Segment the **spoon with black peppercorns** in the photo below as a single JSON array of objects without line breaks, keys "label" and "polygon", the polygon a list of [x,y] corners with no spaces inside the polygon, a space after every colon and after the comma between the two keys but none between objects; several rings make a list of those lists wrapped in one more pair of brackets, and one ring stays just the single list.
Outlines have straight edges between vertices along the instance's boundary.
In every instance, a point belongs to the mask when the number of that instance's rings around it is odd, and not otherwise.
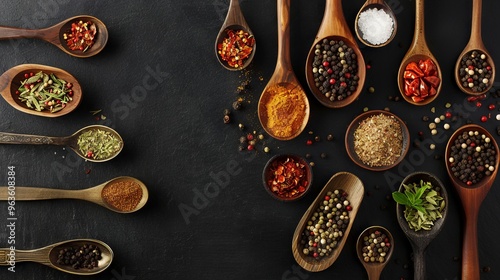
[{"label": "spoon with black peppercorns", "polygon": [[[49,188],[27,187],[16,186],[14,194],[17,201],[49,200],[52,199],[76,199],[83,200],[95,203],[108,209],[120,213],[132,213],[142,208],[146,203],[149,197],[147,188],[143,182],[135,178],[126,176],[121,176],[108,181],[93,187],[84,189],[77,190],[55,189]],[[10,187],[0,187],[0,200],[6,201],[12,196]]]},{"label": "spoon with black peppercorns", "polygon": [[[20,262],[36,262],[70,274],[83,275],[93,275],[101,272],[110,266],[114,255],[112,249],[105,243],[101,241],[93,239],[75,239],[56,243],[42,248],[30,250],[22,250],[7,248],[0,249],[0,266],[11,266]],[[77,255],[75,249],[82,252]],[[72,256],[74,260],[71,261]]]},{"label": "spoon with black peppercorns", "polygon": [[[102,51],[106,44],[108,39],[108,32],[104,23],[95,17],[87,15],[79,15],[67,19],[50,27],[42,29],[25,29],[13,27],[0,26],[0,39],[34,38],[44,40],[56,46],[68,54],[75,57],[84,58],[90,57],[95,55]],[[72,24],[81,22],[84,23],[91,22],[93,25],[92,29],[95,28],[95,33],[90,34],[92,43],[91,47],[82,50],[78,49],[72,49],[67,43],[64,34],[67,32],[72,32]],[[86,33],[83,31],[79,33],[78,39]]]},{"label": "spoon with black peppercorns", "polygon": [[461,127],[453,133],[447,144],[445,153],[446,167],[449,176],[460,197],[464,209],[465,219],[465,228],[462,251],[462,279],[480,279],[477,226],[479,210],[482,202],[486,196],[495,180],[499,166],[498,155],[498,146],[494,138],[485,128],[475,124],[469,124]]},{"label": "spoon with black peppercorns", "polygon": [[470,37],[469,41],[460,55],[456,63],[455,70],[455,79],[460,90],[469,95],[480,95],[485,93],[490,90],[495,80],[495,68],[493,60],[491,56],[486,49],[481,36],[481,18],[482,0],[473,0],[472,13],[472,24]]}]

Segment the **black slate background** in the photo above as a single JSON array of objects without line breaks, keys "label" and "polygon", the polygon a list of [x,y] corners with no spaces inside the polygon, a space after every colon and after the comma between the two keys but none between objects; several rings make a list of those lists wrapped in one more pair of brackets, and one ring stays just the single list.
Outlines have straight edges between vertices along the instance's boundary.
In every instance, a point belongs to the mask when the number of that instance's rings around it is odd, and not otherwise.
[{"label": "black slate background", "polygon": [[[321,106],[308,91],[311,108],[311,117],[305,132],[292,141],[280,142],[267,137],[256,152],[238,152],[239,121],[250,130],[262,131],[256,116],[256,105],[261,92],[274,69],[277,51],[276,1],[242,0],[241,6],[257,40],[257,52],[252,67],[244,73],[227,71],[218,64],[214,54],[214,42],[227,10],[229,0],[187,1],[26,1],[4,2],[0,11],[0,25],[41,29],[78,14],[90,14],[99,18],[108,26],[110,38],[104,51],[91,59],[72,58],[46,42],[28,39],[0,41],[1,72],[19,64],[36,63],[58,67],[69,71],[81,82],[84,92],[83,101],[76,111],[64,117],[53,119],[36,117],[16,111],[4,101],[0,102],[0,131],[57,136],[67,136],[87,124],[104,124],[115,128],[125,140],[125,149],[116,159],[101,164],[85,162],[61,147],[2,145],[0,149],[0,185],[6,185],[7,166],[15,166],[17,185],[75,189],[93,186],[120,175],[137,176],[150,189],[150,200],[144,209],[130,215],[121,215],[84,201],[57,201],[17,202],[16,248],[30,249],[73,238],[95,238],[107,242],[114,250],[115,258],[110,269],[90,279],[368,279],[355,253],[355,241],[361,231],[371,225],[383,225],[395,236],[395,252],[381,279],[412,279],[411,247],[396,222],[395,205],[387,196],[399,186],[399,180],[412,170],[432,171],[447,185],[450,196],[448,219],[442,232],[426,251],[428,279],[459,279],[463,220],[462,208],[447,176],[443,159],[435,160],[434,155],[444,155],[445,144],[452,132],[442,130],[433,141],[437,146],[435,150],[411,148],[404,164],[387,172],[375,173],[361,169],[349,160],[345,151],[343,137],[348,124],[363,108],[380,109],[387,107],[407,122],[414,140],[420,130],[430,139],[427,123],[420,121],[423,115],[434,117],[445,113],[444,103],[451,102],[453,113],[462,108],[468,120],[480,124],[480,116],[490,113],[492,117],[484,126],[495,134],[497,111],[488,112],[487,105],[498,101],[489,96],[480,109],[470,105],[453,81],[453,70],[456,60],[469,38],[472,0],[426,1],[425,16],[428,45],[440,63],[444,77],[441,95],[428,106],[418,107],[402,102],[389,101],[388,96],[399,96],[396,80],[397,70],[413,36],[414,0],[389,0],[398,17],[398,34],[390,45],[377,49],[361,47],[365,59],[372,67],[367,73],[365,87],[374,86],[377,92],[370,94],[365,90],[357,101],[344,109],[332,110]],[[291,238],[299,219],[329,178],[338,171],[350,171],[364,181],[366,195],[342,254],[332,266],[323,272],[311,273],[299,269],[291,253]],[[306,197],[294,203],[281,203],[270,197],[261,186],[261,170],[271,154],[287,153],[310,154],[315,163],[313,188]],[[291,52],[294,69],[303,86],[307,88],[304,75],[305,59],[323,17],[324,1],[291,1]],[[481,279],[498,279],[500,216],[498,183],[494,184],[482,206],[478,226],[480,265],[492,271],[481,273]],[[490,0],[483,3],[483,39],[494,59],[500,59],[500,41],[497,30],[500,2]],[[0,279],[81,279],[35,263],[17,263],[15,274],[0,268]],[[244,95],[246,108],[234,114],[232,125],[223,125],[222,113],[238,96],[235,89],[245,78],[251,78],[251,89]],[[343,1],[345,17],[352,30],[355,16],[363,0]],[[155,88],[141,95],[137,92],[151,71],[161,72]],[[195,213],[185,219],[179,209],[192,206]],[[107,120],[96,120],[89,111],[100,109]],[[0,204],[0,218],[6,223],[7,211],[5,202]],[[0,232],[0,247],[7,247],[5,226]],[[304,142],[316,135],[323,137],[320,142],[307,146]],[[212,197],[203,201],[197,193],[212,190]],[[332,143],[324,140],[329,132],[337,138]],[[273,150],[269,155],[261,151],[265,144]],[[321,152],[329,154],[327,159],[320,159]]]}]

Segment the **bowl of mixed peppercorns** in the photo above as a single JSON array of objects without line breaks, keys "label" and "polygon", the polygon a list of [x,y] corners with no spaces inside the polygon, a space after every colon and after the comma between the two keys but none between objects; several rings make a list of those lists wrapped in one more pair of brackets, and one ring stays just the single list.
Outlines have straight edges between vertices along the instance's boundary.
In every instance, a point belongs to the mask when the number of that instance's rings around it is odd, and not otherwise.
[{"label": "bowl of mixed peppercorns", "polygon": [[290,154],[274,155],[267,163],[264,168],[262,177],[264,187],[271,196],[281,201],[294,201],[304,196],[310,188],[312,180],[312,169],[305,159],[299,156]]}]

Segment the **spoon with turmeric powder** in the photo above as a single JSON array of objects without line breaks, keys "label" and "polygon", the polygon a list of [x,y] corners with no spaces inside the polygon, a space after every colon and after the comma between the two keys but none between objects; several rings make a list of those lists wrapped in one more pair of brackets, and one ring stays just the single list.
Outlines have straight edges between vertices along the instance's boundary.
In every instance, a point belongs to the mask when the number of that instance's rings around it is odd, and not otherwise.
[{"label": "spoon with turmeric powder", "polygon": [[260,122],[265,131],[272,137],[279,140],[290,140],[296,137],[304,130],[309,118],[310,108],[308,99],[304,91],[294,73],[292,68],[290,54],[290,24],[289,20],[290,6],[290,0],[277,0],[278,28],[278,56],[275,70],[264,90],[259,100],[258,109],[258,114]]},{"label": "spoon with turmeric powder", "polygon": [[148,191],[144,183],[135,178],[126,176],[121,176],[108,181],[99,185],[90,188],[77,190],[68,190],[47,188],[29,187],[0,187],[0,200],[6,201],[10,197],[14,197],[18,201],[46,200],[53,199],[75,199],[84,200],[95,203],[115,212],[122,213],[132,213],[142,208],[146,203],[148,199]]}]

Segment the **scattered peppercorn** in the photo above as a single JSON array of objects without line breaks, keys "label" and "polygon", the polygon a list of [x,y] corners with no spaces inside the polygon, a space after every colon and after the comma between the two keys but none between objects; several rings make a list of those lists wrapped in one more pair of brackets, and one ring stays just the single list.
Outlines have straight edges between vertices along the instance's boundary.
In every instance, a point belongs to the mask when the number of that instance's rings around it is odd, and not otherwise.
[{"label": "scattered peppercorn", "polygon": [[236,110],[240,110],[242,107],[242,102],[239,98],[238,100],[234,101],[232,105],[233,109]]},{"label": "scattered peppercorn", "polygon": [[326,159],[327,158],[327,154],[325,153],[321,153],[320,157],[323,159]]},{"label": "scattered peppercorn", "polygon": [[228,115],[224,115],[223,120],[224,124],[229,124],[230,122],[230,116]]},{"label": "scattered peppercorn", "polygon": [[373,87],[369,87],[368,89],[369,93],[374,93],[375,92],[375,88]]},{"label": "scattered peppercorn", "polygon": [[327,137],[327,141],[333,141],[334,140],[334,136],[332,134],[328,134]]},{"label": "scattered peppercorn", "polygon": [[311,154],[309,153],[308,152],[305,156],[306,159],[310,159],[311,158]]},{"label": "scattered peppercorn", "polygon": [[314,140],[317,142],[319,142],[321,140],[320,136],[315,136]]}]

